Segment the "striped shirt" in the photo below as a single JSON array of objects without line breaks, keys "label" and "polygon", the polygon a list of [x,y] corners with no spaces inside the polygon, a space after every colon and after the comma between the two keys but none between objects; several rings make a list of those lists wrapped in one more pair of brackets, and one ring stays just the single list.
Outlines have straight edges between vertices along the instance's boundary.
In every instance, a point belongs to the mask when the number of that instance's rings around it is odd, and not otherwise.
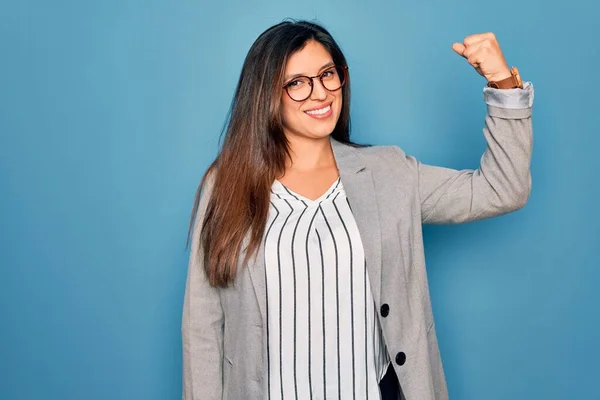
[{"label": "striped shirt", "polygon": [[271,202],[265,237],[265,252],[267,291],[267,368],[266,391],[270,399],[380,399],[378,382],[385,374],[389,361],[382,336],[370,287],[360,235],[342,184],[339,177],[322,196],[314,201],[293,192],[276,180],[271,189]]}]

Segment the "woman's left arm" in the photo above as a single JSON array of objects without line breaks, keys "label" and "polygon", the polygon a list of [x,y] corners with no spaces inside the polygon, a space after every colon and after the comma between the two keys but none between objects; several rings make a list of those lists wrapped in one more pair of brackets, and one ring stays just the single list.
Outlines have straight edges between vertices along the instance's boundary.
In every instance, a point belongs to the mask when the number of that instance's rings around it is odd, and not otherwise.
[{"label": "woman's left arm", "polygon": [[[508,213],[523,207],[529,198],[531,187],[530,167],[533,141],[531,116],[534,94],[532,82],[525,82],[522,88],[500,89],[489,87],[484,87],[484,97],[487,107],[487,113],[483,130],[487,145],[478,170],[458,170],[422,164],[413,157],[405,156],[400,149],[395,148],[417,173],[422,219],[423,223],[457,223],[492,217]],[[512,75],[493,33],[486,33],[468,36],[463,43],[455,43],[452,48],[467,60],[477,71],[489,81],[500,81]]]}]

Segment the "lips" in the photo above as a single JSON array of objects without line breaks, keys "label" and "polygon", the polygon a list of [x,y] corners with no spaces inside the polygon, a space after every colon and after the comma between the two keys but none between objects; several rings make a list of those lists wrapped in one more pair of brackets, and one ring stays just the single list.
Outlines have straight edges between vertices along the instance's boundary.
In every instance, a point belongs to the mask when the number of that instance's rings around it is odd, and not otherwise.
[{"label": "lips", "polygon": [[333,110],[332,106],[334,101],[329,101],[331,102],[321,104],[314,107],[308,110],[305,110],[304,113],[308,116],[314,119],[321,120],[329,119],[328,118],[333,115]]},{"label": "lips", "polygon": [[330,110],[331,112],[331,104],[328,105],[324,107],[310,110],[305,111],[306,114],[313,116],[322,115],[327,114]]}]

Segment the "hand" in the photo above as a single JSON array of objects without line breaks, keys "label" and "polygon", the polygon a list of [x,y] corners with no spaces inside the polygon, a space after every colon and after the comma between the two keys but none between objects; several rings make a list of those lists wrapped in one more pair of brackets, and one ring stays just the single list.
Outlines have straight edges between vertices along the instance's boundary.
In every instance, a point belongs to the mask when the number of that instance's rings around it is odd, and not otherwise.
[{"label": "hand", "polygon": [[494,34],[490,32],[486,33],[478,34],[467,36],[462,43],[454,43],[452,47],[455,52],[467,59],[470,65],[472,65],[480,75],[484,76],[489,81],[498,81],[510,77],[511,73],[510,69],[504,57]]}]

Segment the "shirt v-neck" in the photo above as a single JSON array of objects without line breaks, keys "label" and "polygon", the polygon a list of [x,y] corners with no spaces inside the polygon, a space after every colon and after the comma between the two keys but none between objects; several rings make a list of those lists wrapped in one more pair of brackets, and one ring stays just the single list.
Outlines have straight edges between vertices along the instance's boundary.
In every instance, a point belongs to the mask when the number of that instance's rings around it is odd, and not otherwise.
[{"label": "shirt v-neck", "polygon": [[278,180],[276,179],[273,184],[272,188],[272,192],[282,199],[300,201],[308,205],[317,205],[330,198],[338,191],[343,190],[340,176],[338,177],[323,194],[316,199],[313,200],[302,195],[290,189]]}]

